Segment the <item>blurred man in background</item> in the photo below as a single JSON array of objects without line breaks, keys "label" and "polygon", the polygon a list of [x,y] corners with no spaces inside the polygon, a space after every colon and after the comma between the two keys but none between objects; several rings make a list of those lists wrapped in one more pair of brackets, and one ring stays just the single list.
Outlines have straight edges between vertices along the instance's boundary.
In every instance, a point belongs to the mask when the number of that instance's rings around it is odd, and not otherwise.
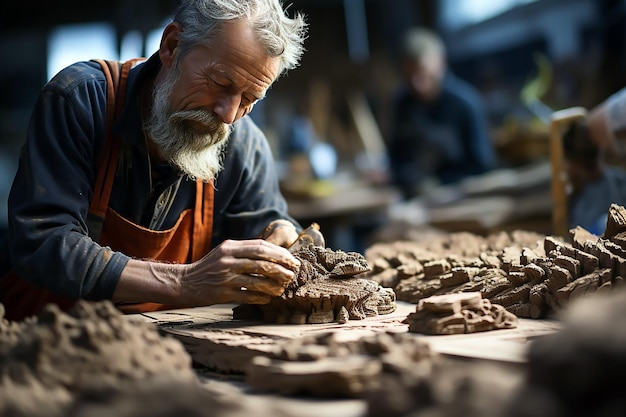
[{"label": "blurred man in background", "polygon": [[474,88],[454,75],[447,67],[445,45],[438,35],[428,29],[412,28],[404,35],[402,47],[402,69],[406,85],[393,100],[393,129],[389,145],[389,153],[393,182],[402,189],[406,198],[416,197],[431,184],[446,184],[458,181],[468,176],[486,172],[496,167],[496,158],[488,128],[488,119],[480,96]]}]

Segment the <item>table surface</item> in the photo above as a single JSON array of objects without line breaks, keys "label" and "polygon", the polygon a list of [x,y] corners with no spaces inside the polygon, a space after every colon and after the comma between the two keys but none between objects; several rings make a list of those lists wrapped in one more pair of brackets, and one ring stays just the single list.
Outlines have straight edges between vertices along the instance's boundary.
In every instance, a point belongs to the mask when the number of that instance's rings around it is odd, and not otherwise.
[{"label": "table surface", "polygon": [[[353,340],[378,332],[408,332],[408,325],[402,323],[408,314],[415,311],[416,305],[398,301],[398,308],[394,313],[358,320],[350,320],[344,324],[335,323],[294,325],[290,324],[276,324],[259,321],[232,319],[233,304],[146,313],[128,316],[158,326],[163,333],[181,341],[196,363],[208,365],[208,369],[218,366],[217,372],[199,368],[197,372],[202,386],[209,391],[223,398],[230,398],[250,409],[271,410],[274,415],[306,417],[332,416],[351,417],[362,417],[367,415],[367,405],[364,400],[349,398],[319,398],[307,396],[286,396],[272,393],[256,392],[245,383],[245,378],[237,367],[245,366],[255,356],[266,355],[281,342],[318,333],[334,332],[341,340]],[[520,374],[529,344],[534,338],[557,331],[560,327],[560,323],[552,321],[521,319],[517,328],[462,335],[432,336],[413,334],[417,340],[425,340],[433,351],[461,365],[468,365],[467,359],[482,360],[509,369],[514,369],[515,374]]]},{"label": "table surface", "polygon": [[[181,340],[187,347],[193,357],[201,363],[206,360],[212,360],[211,355],[219,355],[222,361],[229,350],[239,352],[235,355],[239,360],[242,356],[252,356],[269,352],[281,341],[328,332],[335,332],[341,340],[353,340],[379,332],[408,332],[408,325],[401,322],[415,309],[417,305],[404,302],[397,302],[398,308],[394,313],[367,318],[363,320],[350,320],[344,324],[333,323],[296,325],[292,324],[279,324],[250,320],[236,320],[232,318],[232,309],[235,305],[227,304],[196,308],[144,313],[136,317],[144,321],[158,325],[163,332]],[[446,355],[514,363],[523,363],[530,342],[537,337],[557,331],[561,326],[560,322],[551,320],[519,319],[518,326],[513,329],[505,329],[467,334],[453,335],[431,335],[413,334],[416,339],[426,341],[433,351]]]}]

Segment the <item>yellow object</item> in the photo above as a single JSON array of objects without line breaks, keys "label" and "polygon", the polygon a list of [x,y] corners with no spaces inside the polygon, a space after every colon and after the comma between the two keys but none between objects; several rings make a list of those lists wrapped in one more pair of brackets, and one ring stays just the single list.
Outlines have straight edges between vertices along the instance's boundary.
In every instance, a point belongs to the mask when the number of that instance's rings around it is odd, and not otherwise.
[{"label": "yellow object", "polygon": [[563,165],[563,155],[562,134],[571,123],[578,119],[586,117],[586,109],[582,107],[571,107],[553,113],[550,128],[550,156],[552,171],[551,185],[553,200],[553,209],[552,230],[553,234],[563,237],[567,237],[569,228],[566,185],[567,185],[567,180]]},{"label": "yellow object", "polygon": [[549,89],[552,82],[552,67],[550,62],[546,56],[540,53],[535,53],[534,58],[538,68],[538,72],[536,77],[527,82],[521,90],[520,97],[523,103],[528,106],[534,102],[541,99]]},{"label": "yellow object", "polygon": [[292,180],[281,182],[281,189],[286,197],[303,198],[321,198],[329,196],[335,193],[336,189],[335,184],[330,180],[304,179],[297,180]]}]

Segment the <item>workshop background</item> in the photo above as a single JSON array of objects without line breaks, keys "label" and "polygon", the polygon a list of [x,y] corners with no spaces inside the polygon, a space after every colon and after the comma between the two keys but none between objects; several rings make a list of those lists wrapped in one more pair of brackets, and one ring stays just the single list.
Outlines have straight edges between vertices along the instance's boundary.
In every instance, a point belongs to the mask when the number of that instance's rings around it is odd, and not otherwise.
[{"label": "workshop background", "polygon": [[[371,242],[406,237],[412,227],[431,225],[450,231],[465,230],[482,233],[519,227],[551,234],[549,128],[520,96],[524,86],[541,75],[541,66],[547,62],[551,76],[545,92],[537,99],[551,110],[579,106],[589,109],[626,84],[626,2],[615,0],[390,0],[291,0],[289,11],[304,11],[310,26],[302,65],[279,80],[252,114],[271,142],[293,215],[306,226],[308,221],[318,221],[329,238],[329,246],[362,251]],[[500,175],[453,190],[442,190],[416,208],[400,202],[396,193],[388,187],[385,147],[390,127],[390,101],[400,82],[397,59],[398,46],[403,30],[418,25],[438,30],[447,44],[449,65],[453,72],[477,88],[487,104],[492,138],[498,154]],[[102,2],[63,0],[37,7],[27,2],[14,2],[0,17],[0,47],[5,58],[0,63],[0,230],[6,234],[6,202],[33,104],[42,85],[62,67],[73,62],[93,58],[122,59],[153,54],[157,47],[161,29],[166,25],[177,0],[121,0]],[[301,155],[297,148],[303,144],[321,143],[316,154]],[[470,205],[455,204],[453,209],[445,202],[466,200],[472,196]],[[489,208],[475,201],[479,196]],[[530,197],[541,196],[541,204]]]}]

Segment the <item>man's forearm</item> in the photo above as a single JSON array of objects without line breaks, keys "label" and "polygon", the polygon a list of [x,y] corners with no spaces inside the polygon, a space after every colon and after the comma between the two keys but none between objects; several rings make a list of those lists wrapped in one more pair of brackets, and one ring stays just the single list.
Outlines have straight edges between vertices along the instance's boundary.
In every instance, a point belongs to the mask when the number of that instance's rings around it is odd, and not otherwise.
[{"label": "man's forearm", "polygon": [[186,265],[130,259],[123,270],[113,295],[113,302],[118,303],[153,302],[165,304],[178,304],[180,293],[180,277]]}]

